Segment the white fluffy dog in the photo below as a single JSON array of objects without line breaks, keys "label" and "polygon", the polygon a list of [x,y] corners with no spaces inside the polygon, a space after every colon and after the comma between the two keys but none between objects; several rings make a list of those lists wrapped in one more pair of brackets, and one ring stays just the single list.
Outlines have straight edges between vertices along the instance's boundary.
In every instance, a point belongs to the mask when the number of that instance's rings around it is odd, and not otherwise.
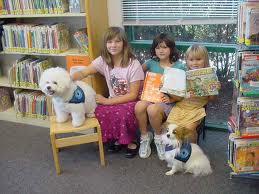
[{"label": "white fluffy dog", "polygon": [[52,96],[52,100],[54,108],[56,115],[56,121],[61,123],[67,121],[69,117],[69,114],[71,114],[73,127],[79,127],[84,123],[85,119],[85,113],[89,117],[93,117],[95,111],[96,105],[95,96],[96,94],[92,87],[81,81],[72,81],[72,80],[69,74],[65,69],[58,67],[54,68],[50,68],[44,71],[40,79],[40,87],[42,91],[48,96]]},{"label": "white fluffy dog", "polygon": [[186,143],[182,140],[187,136],[188,130],[184,128],[181,128],[174,124],[170,124],[166,123],[165,127],[168,131],[162,135],[162,139],[165,146],[165,159],[169,165],[166,165],[172,169],[165,174],[167,175],[172,175],[177,172],[180,171],[191,173],[195,176],[203,176],[212,173],[211,165],[207,157],[203,152],[200,147],[196,144],[190,143]]}]

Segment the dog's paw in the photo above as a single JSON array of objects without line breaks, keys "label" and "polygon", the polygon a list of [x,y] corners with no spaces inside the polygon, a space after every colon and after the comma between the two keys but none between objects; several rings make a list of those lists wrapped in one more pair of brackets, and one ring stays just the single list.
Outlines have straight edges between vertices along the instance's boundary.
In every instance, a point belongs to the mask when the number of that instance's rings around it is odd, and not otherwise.
[{"label": "dog's paw", "polygon": [[174,174],[175,172],[172,170],[168,171],[165,173],[165,175],[170,176]]}]

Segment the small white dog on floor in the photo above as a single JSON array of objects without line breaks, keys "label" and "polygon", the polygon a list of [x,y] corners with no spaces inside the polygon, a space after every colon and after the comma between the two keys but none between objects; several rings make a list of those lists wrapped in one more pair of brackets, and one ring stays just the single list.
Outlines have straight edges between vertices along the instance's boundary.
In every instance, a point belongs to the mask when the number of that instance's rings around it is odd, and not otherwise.
[{"label": "small white dog on floor", "polygon": [[88,118],[89,117],[94,117],[94,114],[96,106],[95,96],[96,94],[92,87],[91,87],[82,81],[72,81],[72,80],[69,74],[65,69],[58,67],[54,68],[50,68],[44,71],[40,79],[40,87],[42,91],[48,96],[52,96],[52,100],[54,108],[56,115],[56,121],[61,123],[67,121],[69,117],[69,114],[71,114],[73,127],[79,127],[84,123],[86,114]]},{"label": "small white dog on floor", "polygon": [[172,169],[165,174],[168,175],[172,175],[177,172],[183,171],[187,173],[191,173],[195,176],[203,176],[212,173],[211,165],[207,157],[198,145],[193,143],[187,143],[183,141],[184,137],[188,136],[188,132],[185,128],[181,128],[174,124],[170,124],[166,123],[164,126],[167,132],[162,135],[162,139],[165,146],[165,159],[168,164],[166,165]]}]

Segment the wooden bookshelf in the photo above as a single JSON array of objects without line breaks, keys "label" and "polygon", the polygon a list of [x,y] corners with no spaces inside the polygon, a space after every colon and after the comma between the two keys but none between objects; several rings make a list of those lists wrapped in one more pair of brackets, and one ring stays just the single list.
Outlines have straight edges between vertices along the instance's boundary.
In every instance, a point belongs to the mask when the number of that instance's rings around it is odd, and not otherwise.
[{"label": "wooden bookshelf", "polygon": [[27,15],[29,14],[21,15],[0,15],[1,20],[2,19],[15,18],[39,18],[43,17],[41,18],[52,17],[86,17],[86,13],[61,13],[59,14],[35,14]]},{"label": "wooden bookshelf", "polygon": [[13,122],[26,124],[38,126],[43,127],[49,127],[49,123],[48,116],[45,120],[41,119],[30,118],[18,116],[15,111],[13,107],[3,112],[0,112],[0,120],[8,121]]},{"label": "wooden bookshelf", "polygon": [[[16,15],[0,15],[1,20],[6,20],[6,23],[11,22],[11,23],[16,22],[25,23],[36,22],[46,24],[56,22],[63,22],[67,25],[69,25],[70,31],[71,33],[81,28],[87,28],[87,32],[89,45],[89,55],[79,53],[79,48],[72,48],[64,52],[60,53],[44,53],[14,52],[10,52],[4,51],[0,52],[0,66],[3,70],[4,76],[0,78],[0,86],[5,87],[16,88],[20,88],[34,90],[40,90],[35,88],[19,87],[10,85],[9,81],[7,77],[8,69],[10,66],[18,57],[26,55],[39,56],[44,56],[51,57],[56,60],[54,65],[60,65],[64,68],[66,66],[64,58],[68,55],[85,56],[89,56],[90,61],[91,61],[100,55],[100,45],[102,37],[104,32],[108,27],[108,19],[107,0],[85,0],[85,13],[71,13],[49,14],[38,14]],[[43,119],[27,118],[18,117],[13,108],[11,108],[4,112],[0,112],[0,120],[4,120],[14,122],[34,125],[48,127],[49,123],[48,119],[42,120]],[[99,75],[93,75],[89,80],[89,84],[94,88],[97,93],[103,94],[107,94],[107,89],[104,78]],[[75,45],[71,47],[76,47]]]},{"label": "wooden bookshelf", "polygon": [[58,56],[63,57],[69,55],[85,56],[87,56],[86,54],[80,53],[79,54],[79,49],[75,48],[72,48],[68,50],[60,53],[41,53],[25,52],[14,52],[4,51],[0,52],[0,54],[15,54],[26,55],[41,56]]}]

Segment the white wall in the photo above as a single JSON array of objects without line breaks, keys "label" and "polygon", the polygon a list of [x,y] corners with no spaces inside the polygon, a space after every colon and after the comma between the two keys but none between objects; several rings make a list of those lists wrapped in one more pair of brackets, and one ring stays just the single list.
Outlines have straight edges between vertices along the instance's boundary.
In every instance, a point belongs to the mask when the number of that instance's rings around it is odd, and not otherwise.
[{"label": "white wall", "polygon": [[122,1],[120,0],[108,0],[107,3],[108,9],[109,25],[110,26],[118,26],[122,27]]}]

